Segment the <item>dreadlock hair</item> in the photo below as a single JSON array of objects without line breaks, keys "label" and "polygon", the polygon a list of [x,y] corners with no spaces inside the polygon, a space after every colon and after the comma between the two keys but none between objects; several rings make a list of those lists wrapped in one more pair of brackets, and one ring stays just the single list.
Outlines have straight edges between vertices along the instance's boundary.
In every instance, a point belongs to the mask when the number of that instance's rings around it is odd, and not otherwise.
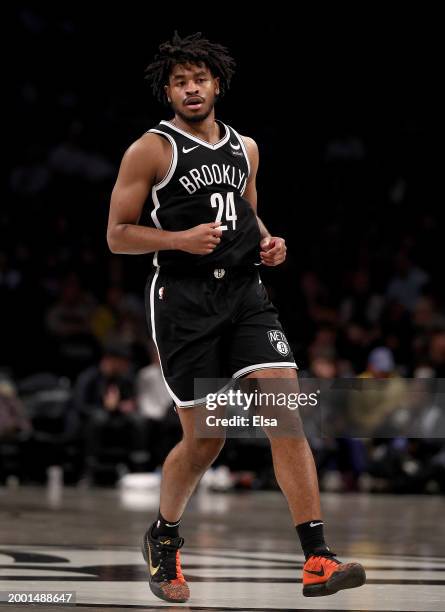
[{"label": "dreadlock hair", "polygon": [[228,52],[227,48],[217,43],[213,43],[202,37],[202,32],[197,32],[182,39],[175,30],[172,40],[164,42],[159,47],[159,53],[155,56],[154,61],[145,69],[145,78],[151,86],[154,96],[161,102],[167,103],[164,87],[169,81],[170,73],[176,64],[182,64],[191,63],[199,65],[204,62],[214,77],[220,77],[220,99],[230,87],[231,79],[234,73],[235,62]]}]

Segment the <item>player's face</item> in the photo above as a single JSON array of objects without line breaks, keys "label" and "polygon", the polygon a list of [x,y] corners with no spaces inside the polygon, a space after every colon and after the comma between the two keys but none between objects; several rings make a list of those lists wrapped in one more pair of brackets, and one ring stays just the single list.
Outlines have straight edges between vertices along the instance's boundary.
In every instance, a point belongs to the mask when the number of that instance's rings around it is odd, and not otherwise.
[{"label": "player's face", "polygon": [[204,65],[199,66],[192,64],[178,64],[173,69],[170,75],[169,81],[169,85],[165,87],[167,98],[171,100],[171,105],[174,112],[187,122],[196,122],[203,121],[211,112],[214,106],[216,97],[219,93],[219,78],[213,76],[209,69]]}]

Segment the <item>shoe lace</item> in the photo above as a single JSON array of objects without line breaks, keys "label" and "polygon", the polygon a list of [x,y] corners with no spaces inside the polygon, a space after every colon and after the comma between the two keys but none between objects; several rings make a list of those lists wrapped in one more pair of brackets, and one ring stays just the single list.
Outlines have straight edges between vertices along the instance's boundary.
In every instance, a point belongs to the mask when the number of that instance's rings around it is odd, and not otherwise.
[{"label": "shoe lace", "polygon": [[177,579],[184,580],[181,569],[180,562],[179,549],[184,545],[184,539],[180,537],[172,539],[166,540],[169,543],[165,543],[161,541],[155,544],[155,546],[159,554],[160,570],[161,576],[166,580],[173,580]]}]

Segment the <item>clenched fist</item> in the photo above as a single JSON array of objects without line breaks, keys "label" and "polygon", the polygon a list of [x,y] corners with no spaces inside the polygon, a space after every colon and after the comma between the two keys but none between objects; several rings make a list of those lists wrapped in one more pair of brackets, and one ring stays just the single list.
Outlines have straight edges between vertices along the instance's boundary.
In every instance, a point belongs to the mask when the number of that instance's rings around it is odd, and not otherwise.
[{"label": "clenched fist", "polygon": [[222,224],[218,221],[199,225],[187,230],[177,232],[175,238],[175,244],[174,248],[188,253],[200,255],[207,255],[211,253],[221,241],[222,230],[218,227]]},{"label": "clenched fist", "polygon": [[261,250],[260,254],[261,262],[267,266],[275,266],[281,264],[285,260],[287,248],[284,239],[279,237],[265,237],[260,243]]}]

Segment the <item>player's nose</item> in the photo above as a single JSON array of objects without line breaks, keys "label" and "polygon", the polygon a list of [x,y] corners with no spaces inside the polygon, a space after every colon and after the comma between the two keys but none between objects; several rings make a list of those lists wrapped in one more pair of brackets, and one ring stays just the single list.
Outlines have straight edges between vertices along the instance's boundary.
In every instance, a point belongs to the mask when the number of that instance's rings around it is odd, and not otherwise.
[{"label": "player's nose", "polygon": [[187,83],[186,90],[187,95],[197,94],[199,92],[199,88],[197,84],[192,80]]}]

